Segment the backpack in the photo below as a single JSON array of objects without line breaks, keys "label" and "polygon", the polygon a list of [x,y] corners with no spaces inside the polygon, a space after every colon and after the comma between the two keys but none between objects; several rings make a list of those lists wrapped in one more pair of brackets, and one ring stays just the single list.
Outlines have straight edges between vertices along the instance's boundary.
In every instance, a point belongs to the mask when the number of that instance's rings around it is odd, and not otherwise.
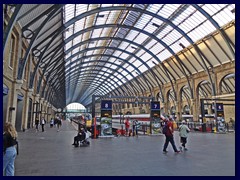
[{"label": "backpack", "polygon": [[167,129],[168,129],[167,123],[165,123],[164,127],[163,125],[162,133],[165,134],[167,133]]}]

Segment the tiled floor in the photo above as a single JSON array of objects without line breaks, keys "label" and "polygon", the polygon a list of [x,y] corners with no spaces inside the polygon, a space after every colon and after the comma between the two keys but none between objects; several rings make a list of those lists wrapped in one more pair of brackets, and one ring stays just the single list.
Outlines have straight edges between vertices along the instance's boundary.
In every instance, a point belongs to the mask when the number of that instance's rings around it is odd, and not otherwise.
[{"label": "tiled floor", "polygon": [[[90,139],[90,147],[80,147],[76,148],[72,146],[73,138],[77,133],[74,126],[65,120],[59,133],[56,128],[49,128],[49,124],[46,125],[46,132],[35,132],[34,128],[23,132],[19,132],[19,154],[16,159],[15,164],[15,175],[18,176],[235,176],[235,133],[225,134],[201,133],[190,133],[187,145],[190,150],[179,154],[175,154],[170,144],[169,145],[167,154],[162,154],[162,149],[165,139],[163,135],[155,136],[122,137]],[[178,147],[180,145],[178,131],[175,134],[175,141]]]}]

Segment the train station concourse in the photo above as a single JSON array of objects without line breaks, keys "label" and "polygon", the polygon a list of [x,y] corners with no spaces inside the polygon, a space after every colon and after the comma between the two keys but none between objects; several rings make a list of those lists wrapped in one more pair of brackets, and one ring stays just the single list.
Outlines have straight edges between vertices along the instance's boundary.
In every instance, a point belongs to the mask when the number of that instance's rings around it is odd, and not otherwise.
[{"label": "train station concourse", "polygon": [[[235,176],[235,45],[235,4],[3,4],[3,126],[4,138],[7,131],[5,127],[12,126],[14,133],[10,133],[18,153],[11,166],[12,175],[19,176],[211,176]],[[4,148],[8,151],[11,146],[4,139]],[[186,127],[186,136],[183,142],[182,127]],[[172,137],[163,131],[166,125]],[[167,141],[171,142],[166,150],[164,146]],[[3,176],[10,174],[4,168]],[[5,167],[5,154],[3,159]]]}]

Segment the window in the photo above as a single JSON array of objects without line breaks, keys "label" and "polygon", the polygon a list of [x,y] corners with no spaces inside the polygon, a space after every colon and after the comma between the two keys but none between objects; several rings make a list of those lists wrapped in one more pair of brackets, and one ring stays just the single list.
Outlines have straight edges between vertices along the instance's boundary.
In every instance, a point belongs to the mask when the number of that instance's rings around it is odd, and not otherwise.
[{"label": "window", "polygon": [[12,34],[10,43],[9,58],[9,66],[12,67],[13,67],[15,52],[15,38]]},{"label": "window", "polygon": [[25,67],[24,75],[24,79],[27,80],[29,69],[30,60],[30,56],[29,55],[27,63]]}]

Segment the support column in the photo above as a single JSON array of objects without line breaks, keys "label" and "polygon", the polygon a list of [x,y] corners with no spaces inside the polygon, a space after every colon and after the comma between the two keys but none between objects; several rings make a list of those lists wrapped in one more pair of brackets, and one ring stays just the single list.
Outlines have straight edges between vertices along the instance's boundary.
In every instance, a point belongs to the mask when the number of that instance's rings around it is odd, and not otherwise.
[{"label": "support column", "polygon": [[38,116],[39,121],[40,119],[39,115],[40,117],[39,113],[40,109],[40,98],[39,100],[40,94],[36,94],[35,96],[34,103],[38,102],[39,104],[38,105],[38,109],[36,104],[35,106],[35,109],[33,110],[37,113],[34,113],[34,123],[35,125],[35,121]]},{"label": "support column", "polygon": [[23,111],[22,126],[23,130],[27,129],[28,114],[29,108],[29,100],[32,95],[33,89],[28,89],[28,90],[24,99],[25,101]]},{"label": "support column", "polygon": [[177,120],[180,121],[182,117],[182,104],[181,106],[182,101],[176,101],[176,110]]},{"label": "support column", "polygon": [[193,116],[193,121],[198,121],[198,116],[196,104],[196,99],[191,99],[190,102],[191,100],[190,109],[190,114],[194,115]]},{"label": "support column", "polygon": [[42,117],[46,118],[43,116],[45,115],[44,112],[44,98],[41,97],[39,100],[40,105],[40,109],[41,113],[40,114],[40,119]]},{"label": "support column", "polygon": [[17,104],[17,100],[18,92],[22,91],[21,90],[22,84],[23,84],[23,80],[16,80],[13,84],[12,97],[11,95],[12,99],[11,98],[12,102],[10,106],[11,107],[16,109],[12,110],[14,109],[11,110],[10,108],[9,112],[8,121],[11,122],[14,127],[15,127],[16,120]]},{"label": "support column", "polygon": [[48,120],[48,104],[47,100],[44,99],[43,101],[43,105],[44,113],[45,111],[44,117],[48,124],[49,121]]}]

